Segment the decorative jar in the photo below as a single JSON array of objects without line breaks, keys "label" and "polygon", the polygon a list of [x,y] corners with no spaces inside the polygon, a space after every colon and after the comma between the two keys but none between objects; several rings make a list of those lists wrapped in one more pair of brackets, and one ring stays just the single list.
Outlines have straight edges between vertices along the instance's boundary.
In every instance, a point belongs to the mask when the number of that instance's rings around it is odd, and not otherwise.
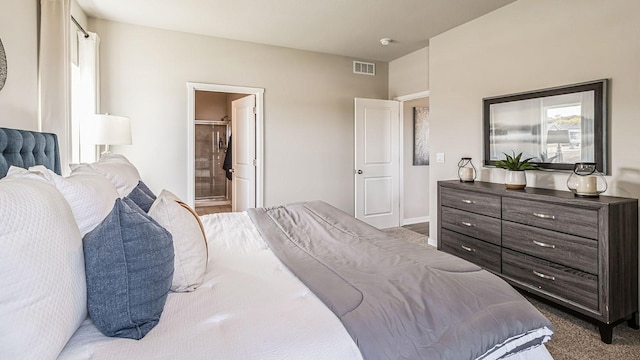
[{"label": "decorative jar", "polygon": [[477,176],[477,171],[471,160],[473,159],[469,157],[462,157],[458,164],[458,176],[461,182],[474,182]]},{"label": "decorative jar", "polygon": [[596,163],[589,162],[574,163],[574,168],[567,181],[567,188],[577,196],[590,197],[597,197],[601,193],[607,190],[608,185],[603,174],[597,170]]}]

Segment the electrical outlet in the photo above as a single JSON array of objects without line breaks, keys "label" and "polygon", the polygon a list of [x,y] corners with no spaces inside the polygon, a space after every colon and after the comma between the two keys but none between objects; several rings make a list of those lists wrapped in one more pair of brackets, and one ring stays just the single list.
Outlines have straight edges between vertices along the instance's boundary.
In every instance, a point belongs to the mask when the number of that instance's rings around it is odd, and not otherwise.
[{"label": "electrical outlet", "polygon": [[436,153],[436,162],[440,163],[444,163],[445,161],[445,153]]}]

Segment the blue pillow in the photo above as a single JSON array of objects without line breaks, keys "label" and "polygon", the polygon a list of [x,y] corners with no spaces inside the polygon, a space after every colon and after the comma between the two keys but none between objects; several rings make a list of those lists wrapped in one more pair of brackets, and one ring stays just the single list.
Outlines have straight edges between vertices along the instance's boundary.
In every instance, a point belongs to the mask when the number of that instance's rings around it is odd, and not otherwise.
[{"label": "blue pillow", "polygon": [[156,199],[156,195],[140,180],[137,185],[126,197],[134,201],[133,202],[137,205],[145,212],[148,212],[150,208]]},{"label": "blue pillow", "polygon": [[106,336],[137,339],[144,337],[159,321],[171,286],[174,268],[174,252],[171,234],[141,210],[132,200],[124,198],[116,200],[113,210],[107,216],[95,229],[85,235],[83,240],[87,286],[88,311],[96,327]]}]

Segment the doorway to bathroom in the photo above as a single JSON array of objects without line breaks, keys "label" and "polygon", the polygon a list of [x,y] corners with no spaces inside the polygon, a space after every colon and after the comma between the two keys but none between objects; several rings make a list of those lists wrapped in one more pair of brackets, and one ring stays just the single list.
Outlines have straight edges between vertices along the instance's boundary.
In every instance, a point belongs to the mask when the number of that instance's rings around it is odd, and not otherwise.
[{"label": "doorway to bathroom", "polygon": [[200,215],[213,213],[245,210],[252,207],[262,206],[262,111],[263,89],[250,88],[210,84],[188,83],[188,179],[187,200]]}]

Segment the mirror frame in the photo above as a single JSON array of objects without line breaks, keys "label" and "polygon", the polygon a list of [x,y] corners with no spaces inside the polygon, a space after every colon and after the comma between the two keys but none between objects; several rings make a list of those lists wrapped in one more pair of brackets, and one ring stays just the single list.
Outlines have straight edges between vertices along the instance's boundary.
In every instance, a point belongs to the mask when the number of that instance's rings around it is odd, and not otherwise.
[{"label": "mirror frame", "polygon": [[[608,143],[607,139],[608,129],[608,118],[607,114],[608,94],[608,78],[599,80],[576,84],[521,93],[485,98],[483,100],[483,130],[484,152],[484,167],[494,167],[491,158],[491,106],[495,104],[520,101],[588,91],[594,91],[594,155],[595,159],[591,162],[596,162],[596,168],[605,175],[609,173],[608,158]],[[565,163],[537,162],[533,161],[540,169],[559,170],[573,170],[574,163]]]}]

